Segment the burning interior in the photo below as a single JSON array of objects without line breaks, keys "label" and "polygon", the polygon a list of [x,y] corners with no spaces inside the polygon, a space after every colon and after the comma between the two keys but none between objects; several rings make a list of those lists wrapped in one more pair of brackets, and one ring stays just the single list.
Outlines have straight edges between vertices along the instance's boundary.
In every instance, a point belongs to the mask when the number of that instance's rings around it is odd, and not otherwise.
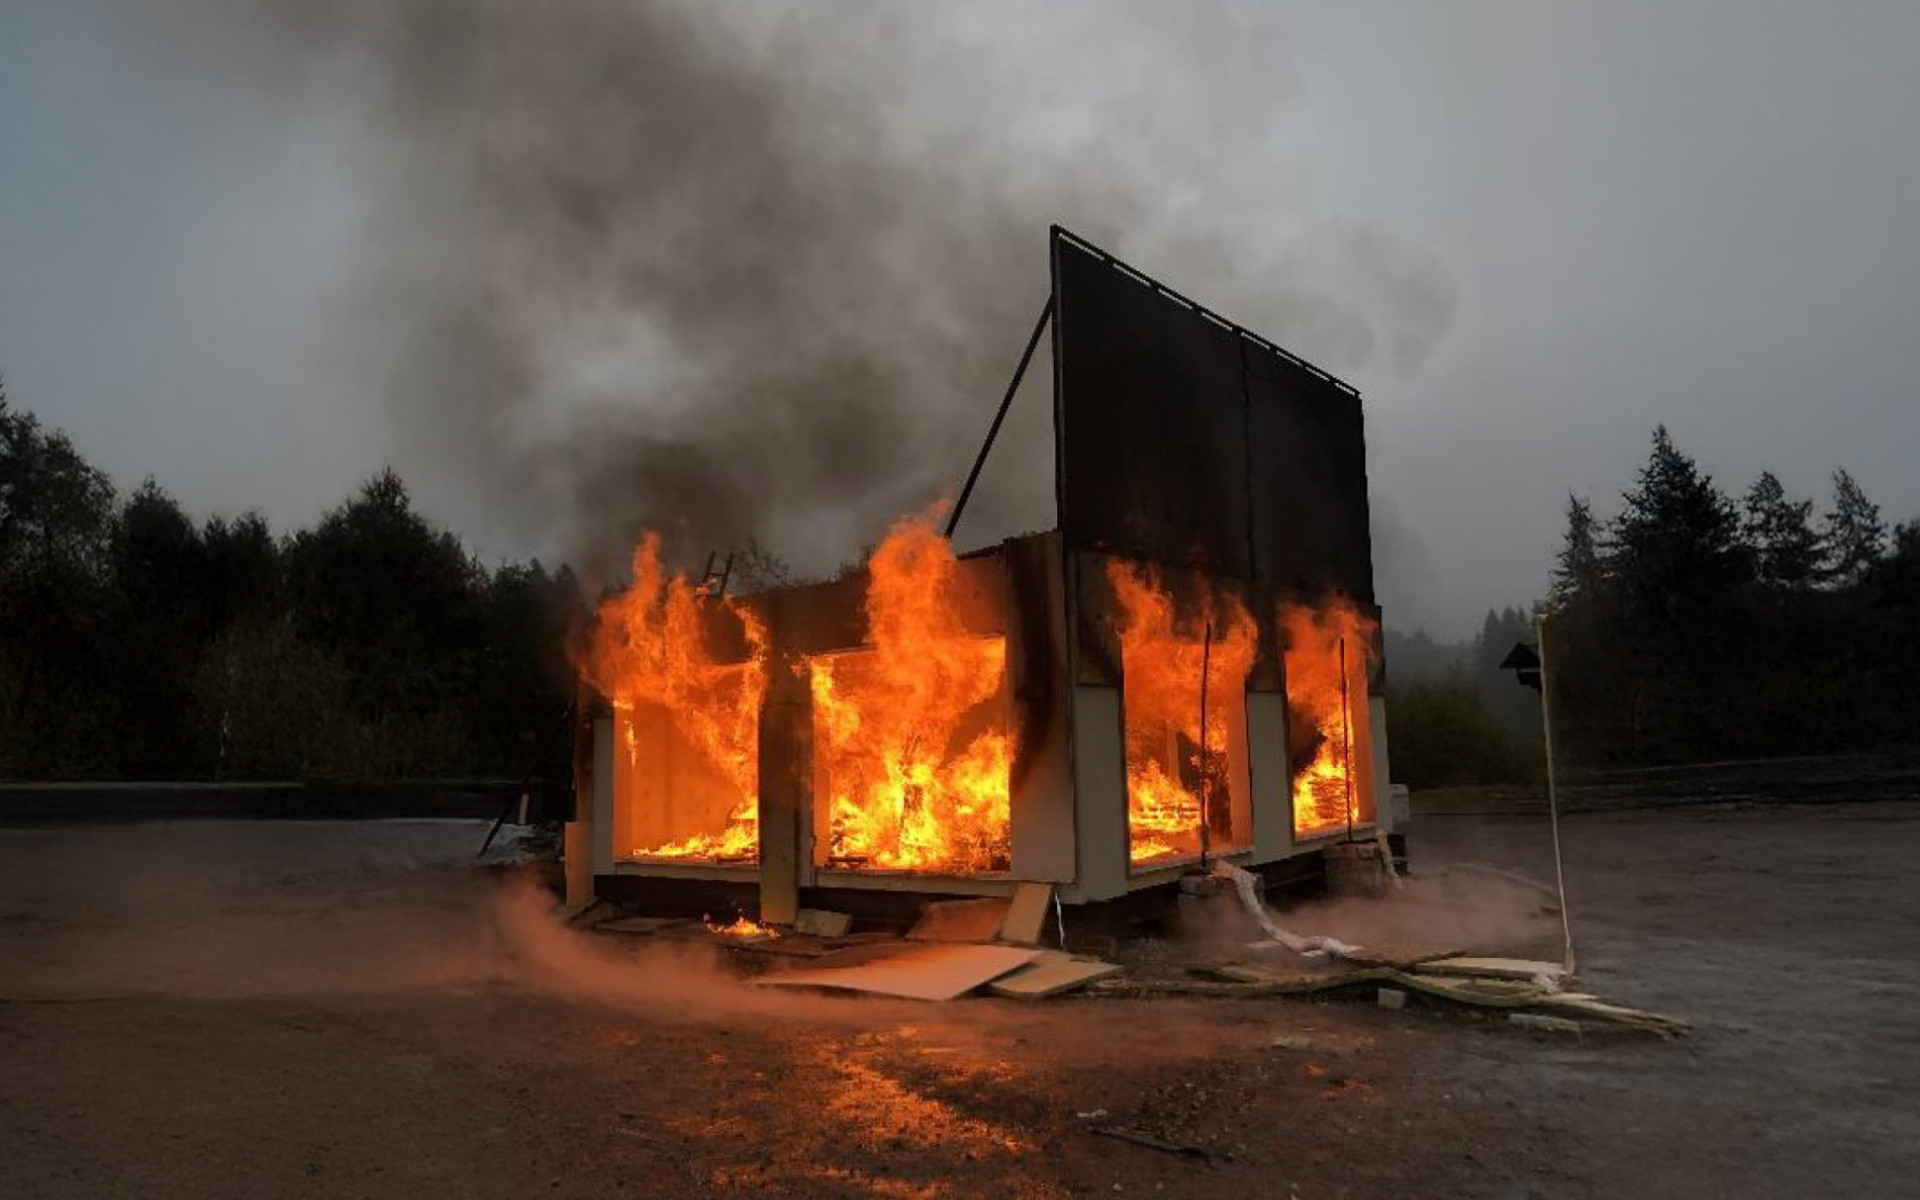
[{"label": "burning interior", "polygon": [[1333,597],[1317,606],[1295,602],[1282,606],[1281,625],[1288,642],[1285,654],[1290,762],[1292,775],[1291,808],[1294,837],[1304,840],[1371,826],[1375,818],[1367,677],[1379,627],[1344,597]]},{"label": "burning interior", "polygon": [[764,626],[751,611],[732,601],[707,595],[683,575],[666,573],[661,565],[659,537],[649,532],[634,553],[632,587],[603,604],[582,663],[582,674],[608,701],[612,711],[613,787],[620,800],[613,810],[610,834],[615,856],[621,859],[751,864],[758,856],[758,728],[767,687],[767,641]]},{"label": "burning interior", "polygon": [[1329,839],[1375,835],[1387,768],[1359,400],[1346,386],[1056,228],[1052,291],[1041,321],[1053,331],[1058,527],[960,554],[927,516],[899,521],[859,570],[825,582],[738,596],[667,570],[651,535],[635,552],[632,586],[605,601],[579,655],[582,681],[591,689],[577,770],[596,884],[609,890],[731,887],[739,907],[773,923],[792,921],[799,906],[891,892],[1005,894],[1022,881],[1049,882],[1063,903],[1091,903],[1166,884],[1214,857],[1269,871],[1310,860]]},{"label": "burning interior", "polygon": [[899,523],[871,558],[865,603],[870,647],[815,655],[806,660],[813,712],[815,865],[827,870],[878,869],[962,875],[1004,874],[1010,867],[1010,777],[1012,744],[1008,724],[1005,637],[971,616],[990,607],[946,541],[925,520]]},{"label": "burning interior", "polygon": [[1181,621],[1173,596],[1148,569],[1112,559],[1105,566],[1118,610],[1127,787],[1129,863],[1136,868],[1195,858],[1204,850],[1222,852],[1250,845],[1247,786],[1245,693],[1258,642],[1258,628],[1235,597],[1216,598],[1203,586],[1200,612]]}]

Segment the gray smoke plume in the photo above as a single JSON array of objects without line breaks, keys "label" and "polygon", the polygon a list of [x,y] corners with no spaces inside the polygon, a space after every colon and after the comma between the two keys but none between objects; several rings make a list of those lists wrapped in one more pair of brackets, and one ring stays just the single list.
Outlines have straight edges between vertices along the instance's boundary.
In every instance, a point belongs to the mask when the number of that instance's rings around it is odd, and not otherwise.
[{"label": "gray smoke plume", "polygon": [[[469,0],[208,0],[214,20],[170,31],[255,89],[348,112],[364,139],[368,288],[346,331],[352,354],[399,417],[406,459],[428,456],[489,499],[491,519],[520,540],[605,566],[625,555],[641,525],[663,528],[683,555],[756,538],[812,571],[843,561],[893,519],[957,487],[1047,290],[1046,227],[1056,219],[1334,370],[1415,363],[1449,323],[1453,289],[1440,266],[1380,230],[1317,221],[1293,208],[1296,189],[1271,147],[1275,126],[1302,103],[1283,24],[1255,5],[942,6],[858,3],[727,6],[696,2]],[[1051,451],[1044,385],[1027,390],[967,519],[972,540],[1050,523]]]}]

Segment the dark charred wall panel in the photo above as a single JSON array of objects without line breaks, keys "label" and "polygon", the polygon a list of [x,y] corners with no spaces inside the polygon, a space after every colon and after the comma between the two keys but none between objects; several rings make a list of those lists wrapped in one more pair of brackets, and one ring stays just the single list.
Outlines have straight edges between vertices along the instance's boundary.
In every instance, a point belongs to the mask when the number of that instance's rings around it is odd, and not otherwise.
[{"label": "dark charred wall panel", "polygon": [[1244,405],[1237,337],[1231,329],[1177,303],[1070,242],[1056,240],[1057,349],[1063,392],[1060,409],[1062,530],[1074,548],[1122,554],[1170,564],[1194,564],[1233,576],[1250,576]]},{"label": "dark charred wall panel", "polygon": [[1206,568],[1214,573],[1310,591],[1337,589],[1369,602],[1373,597],[1364,442],[1359,398],[1351,389],[1148,279],[1062,230],[1053,238],[1059,525],[1070,549]]},{"label": "dark charred wall panel", "polygon": [[1251,503],[1257,578],[1310,594],[1334,589],[1371,603],[1373,591],[1364,437],[1360,402],[1305,367],[1246,340],[1249,446],[1253,457]]}]

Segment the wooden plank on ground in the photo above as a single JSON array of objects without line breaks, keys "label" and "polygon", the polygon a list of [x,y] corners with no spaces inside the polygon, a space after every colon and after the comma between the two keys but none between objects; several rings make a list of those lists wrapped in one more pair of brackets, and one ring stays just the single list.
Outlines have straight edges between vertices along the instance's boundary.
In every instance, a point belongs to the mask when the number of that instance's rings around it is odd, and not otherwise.
[{"label": "wooden plank on ground", "polygon": [[1425,964],[1437,960],[1459,958],[1463,952],[1457,948],[1447,948],[1427,944],[1387,941],[1376,941],[1340,954],[1341,959],[1359,966],[1381,966],[1401,968]]},{"label": "wooden plank on ground", "polygon": [[1005,920],[1011,904],[1007,898],[989,897],[929,903],[918,922],[905,935],[909,940],[947,942],[986,942],[995,939]]},{"label": "wooden plank on ground", "polygon": [[1041,939],[1041,935],[1053,896],[1053,884],[1024,881],[1017,886],[999,933],[1002,940],[1024,944],[1037,944]]},{"label": "wooden plank on ground", "polygon": [[1228,964],[1213,969],[1214,974],[1238,983],[1259,985],[1276,994],[1310,994],[1364,984],[1393,981],[1399,973],[1388,968],[1368,967],[1319,972],[1248,964]]},{"label": "wooden plank on ground", "polygon": [[1548,997],[1532,1007],[1572,1018],[1596,1020],[1642,1029],[1668,1036],[1675,1036],[1686,1033],[1692,1027],[1684,1019],[1603,1002],[1591,996],[1557,995]]},{"label": "wooden plank on ground", "polygon": [[1030,962],[1041,952],[1013,947],[936,943],[894,943],[855,947],[818,960],[810,967],[767,974],[752,981],[753,985],[824,988],[931,1001],[951,1000]]},{"label": "wooden plank on ground", "polygon": [[1562,964],[1543,961],[1493,957],[1476,957],[1456,955],[1418,963],[1419,973],[1427,974],[1530,981],[1542,976],[1556,981],[1566,975]]},{"label": "wooden plank on ground", "polygon": [[988,985],[988,990],[995,995],[1024,999],[1039,999],[1055,996],[1117,973],[1122,969],[1119,965],[1091,959],[1081,959],[1056,951],[1042,951],[1034,961],[995,980]]}]

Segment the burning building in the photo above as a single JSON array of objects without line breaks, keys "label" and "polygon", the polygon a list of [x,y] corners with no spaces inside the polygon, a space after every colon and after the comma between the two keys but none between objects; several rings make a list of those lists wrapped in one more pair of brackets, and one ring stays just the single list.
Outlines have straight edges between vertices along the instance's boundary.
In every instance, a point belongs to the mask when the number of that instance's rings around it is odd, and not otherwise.
[{"label": "burning building", "polygon": [[634,586],[604,605],[581,662],[595,697],[580,739],[578,830],[599,891],[709,905],[724,898],[770,922],[791,921],[801,905],[858,911],[896,893],[1004,895],[1026,881],[1051,883],[1065,904],[1105,902],[1171,882],[1212,856],[1269,874],[1316,872],[1328,844],[1385,833],[1386,749],[1360,397],[1352,388],[1056,227],[1051,238],[1052,291],[1034,337],[1052,329],[1056,527],[959,555],[926,517],[897,523],[863,570],[830,582],[739,595],[665,572],[651,538],[636,551]]}]

